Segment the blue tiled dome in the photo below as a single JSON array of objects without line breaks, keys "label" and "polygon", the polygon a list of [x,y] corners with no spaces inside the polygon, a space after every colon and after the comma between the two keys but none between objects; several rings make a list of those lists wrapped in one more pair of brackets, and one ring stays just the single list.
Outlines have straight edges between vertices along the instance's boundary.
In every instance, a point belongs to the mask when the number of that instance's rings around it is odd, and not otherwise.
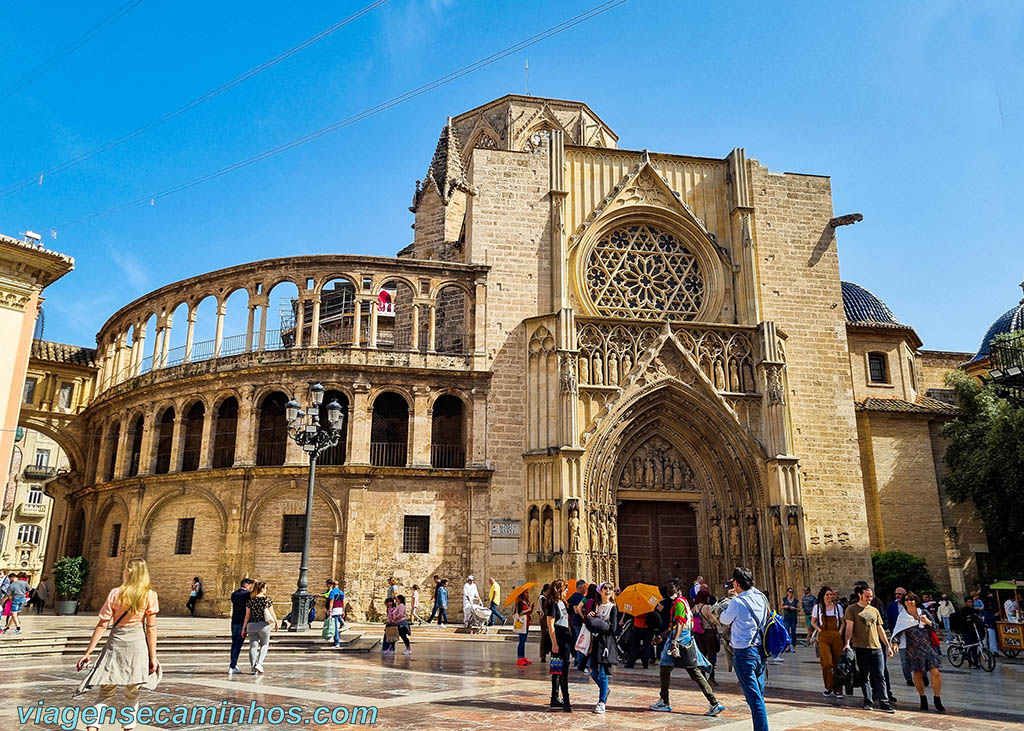
[{"label": "blue tiled dome", "polygon": [[984,337],[978,351],[973,360],[977,360],[988,356],[990,352],[990,344],[996,336],[1006,333],[1024,331],[1024,298],[1017,305],[1001,315],[990,327]]},{"label": "blue tiled dome", "polygon": [[849,324],[882,327],[906,327],[899,322],[893,312],[882,300],[866,289],[856,284],[843,281],[841,285],[843,303],[846,319]]}]

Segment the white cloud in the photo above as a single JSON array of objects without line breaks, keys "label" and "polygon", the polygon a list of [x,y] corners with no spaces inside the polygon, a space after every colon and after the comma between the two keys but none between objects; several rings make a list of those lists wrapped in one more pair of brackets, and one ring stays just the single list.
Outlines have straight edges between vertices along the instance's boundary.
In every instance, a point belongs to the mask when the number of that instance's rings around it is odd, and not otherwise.
[{"label": "white cloud", "polygon": [[150,281],[150,276],[142,264],[134,255],[129,252],[117,250],[111,247],[108,247],[109,256],[120,269],[130,287],[136,290],[144,290],[148,288]]}]

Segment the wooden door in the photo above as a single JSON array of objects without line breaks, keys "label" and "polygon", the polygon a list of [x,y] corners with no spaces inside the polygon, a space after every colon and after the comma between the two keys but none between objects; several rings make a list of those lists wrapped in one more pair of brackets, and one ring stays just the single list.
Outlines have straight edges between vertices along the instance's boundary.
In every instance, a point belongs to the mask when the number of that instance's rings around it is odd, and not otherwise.
[{"label": "wooden door", "polygon": [[643,501],[625,500],[618,508],[618,535],[619,583],[621,587],[640,582],[661,586],[669,578],[678,578],[683,586],[688,586],[698,574],[698,541],[695,511],[686,503],[669,501]]}]

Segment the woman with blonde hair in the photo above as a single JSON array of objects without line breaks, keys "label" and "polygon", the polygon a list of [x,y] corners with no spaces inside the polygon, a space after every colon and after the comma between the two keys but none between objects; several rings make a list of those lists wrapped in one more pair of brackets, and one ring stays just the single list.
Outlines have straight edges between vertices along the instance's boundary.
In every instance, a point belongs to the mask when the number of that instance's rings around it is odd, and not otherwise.
[{"label": "woman with blonde hair", "polygon": [[250,643],[249,656],[253,674],[264,674],[263,663],[268,652],[271,633],[271,624],[276,632],[279,626],[278,621],[274,612],[272,599],[267,595],[267,582],[255,581],[252,587],[249,600],[246,606],[246,613],[242,633],[243,640],[248,634]]},{"label": "woman with blonde hair", "polygon": [[[128,561],[124,571],[122,584],[110,591],[98,615],[98,621],[86,651],[77,664],[78,671],[90,665],[91,656],[108,625],[113,620],[111,633],[97,661],[88,675],[79,686],[76,696],[99,685],[99,701],[96,706],[99,722],[111,714],[103,712],[119,687],[123,687],[126,704],[132,706],[131,710],[124,708],[119,716],[126,731],[134,728],[140,688],[155,689],[162,675],[156,655],[157,637],[156,616],[159,611],[158,597],[150,582],[148,567],[145,560],[136,558]],[[99,729],[99,724],[91,724],[86,729]]]}]

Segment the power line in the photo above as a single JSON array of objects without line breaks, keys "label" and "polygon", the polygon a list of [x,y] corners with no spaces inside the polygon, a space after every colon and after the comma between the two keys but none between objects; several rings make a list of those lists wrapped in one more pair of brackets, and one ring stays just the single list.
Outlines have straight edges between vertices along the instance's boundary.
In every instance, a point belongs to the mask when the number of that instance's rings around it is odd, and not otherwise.
[{"label": "power line", "polygon": [[95,157],[118,147],[129,141],[223,93],[296,54],[367,14],[374,9],[388,2],[388,0],[377,0],[356,13],[326,28],[295,46],[252,68],[242,74],[199,96],[181,106],[122,136],[69,160],[0,189],[0,197],[5,197],[26,188],[42,182],[45,177],[54,175],[65,171]]},{"label": "power line", "polygon": [[346,118],[280,145],[188,181],[147,196],[73,220],[53,229],[57,231],[63,230],[91,220],[147,203],[153,204],[156,200],[175,194],[290,150],[363,120],[445,85],[582,23],[628,1],[624,0],[608,0],[595,7],[502,50],[407,92]]},{"label": "power line", "polygon": [[24,75],[0,91],[0,100],[4,99],[22,89],[55,65],[72,54],[78,49],[140,4],[144,0],[130,0],[62,49],[39,64]]}]

